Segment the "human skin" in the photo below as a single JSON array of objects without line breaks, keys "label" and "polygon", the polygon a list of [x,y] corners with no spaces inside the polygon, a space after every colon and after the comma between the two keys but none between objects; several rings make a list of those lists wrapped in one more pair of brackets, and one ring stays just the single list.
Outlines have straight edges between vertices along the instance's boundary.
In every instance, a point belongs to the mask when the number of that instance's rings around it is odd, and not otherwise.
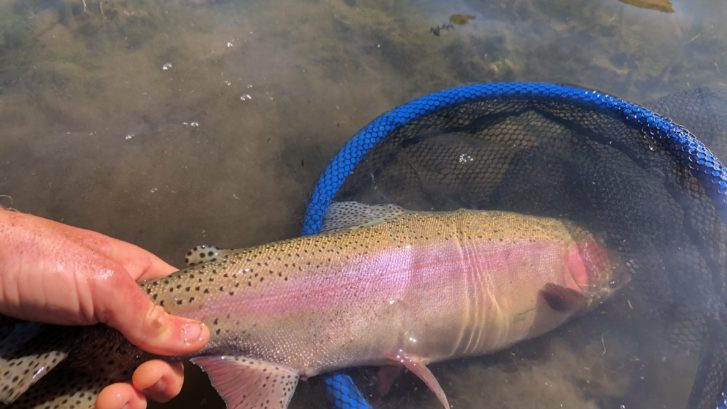
[{"label": "human skin", "polygon": [[[170,315],[162,307],[154,305],[138,284],[139,281],[164,277],[177,269],[140,247],[88,230],[70,226],[32,215],[0,209],[0,235],[4,244],[0,247],[0,314],[21,319],[64,325],[91,325],[102,323],[114,328],[124,335],[129,341],[145,351],[160,355],[186,355],[201,349],[209,340],[209,330],[201,322]],[[147,398],[163,402],[171,399],[180,392],[183,380],[183,368],[181,363],[170,363],[160,360],[150,360],[139,366],[128,383],[115,383],[104,388],[97,398],[96,409],[141,409],[146,407]]]}]

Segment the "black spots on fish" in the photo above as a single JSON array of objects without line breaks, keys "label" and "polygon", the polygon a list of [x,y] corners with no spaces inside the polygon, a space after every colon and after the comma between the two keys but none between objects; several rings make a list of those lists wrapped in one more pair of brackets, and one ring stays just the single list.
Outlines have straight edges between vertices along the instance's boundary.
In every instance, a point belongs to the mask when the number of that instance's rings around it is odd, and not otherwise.
[{"label": "black spots on fish", "polygon": [[233,291],[229,291],[229,295],[232,296],[236,295],[235,294],[235,292]]},{"label": "black spots on fish", "polygon": [[248,288],[249,287],[253,286],[252,285],[251,281],[247,281]]},{"label": "black spots on fish", "polygon": [[180,305],[184,302],[180,299],[177,299],[176,302],[177,305]]},{"label": "black spots on fish", "polygon": [[193,303],[195,299],[195,297],[191,297],[188,299],[188,303]]},{"label": "black spots on fish", "polygon": [[225,290],[224,291],[224,286],[220,286],[219,288],[219,292],[224,292]]},{"label": "black spots on fish", "polygon": [[209,294],[209,289],[207,288],[206,287],[203,291],[204,294]]},{"label": "black spots on fish", "polygon": [[159,301],[159,306],[162,306],[163,307],[165,303],[164,300],[160,300],[162,301]]},{"label": "black spots on fish", "polygon": [[186,286],[188,287],[185,287],[185,292],[189,292],[191,291],[191,287],[190,286]]},{"label": "black spots on fish", "polygon": [[218,327],[215,331],[216,336],[217,335],[220,335],[221,331],[220,327],[219,329]]}]

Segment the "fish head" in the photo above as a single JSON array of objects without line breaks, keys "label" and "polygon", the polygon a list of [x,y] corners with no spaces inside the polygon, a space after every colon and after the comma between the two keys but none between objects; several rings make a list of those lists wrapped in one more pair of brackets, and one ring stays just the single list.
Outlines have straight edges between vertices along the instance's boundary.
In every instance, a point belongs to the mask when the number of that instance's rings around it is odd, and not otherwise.
[{"label": "fish head", "polygon": [[573,228],[572,233],[574,240],[568,248],[567,257],[567,270],[574,285],[574,289],[578,291],[586,298],[588,306],[597,306],[627,284],[630,280],[630,274],[614,250],[607,247],[604,242],[585,230],[578,228]]}]

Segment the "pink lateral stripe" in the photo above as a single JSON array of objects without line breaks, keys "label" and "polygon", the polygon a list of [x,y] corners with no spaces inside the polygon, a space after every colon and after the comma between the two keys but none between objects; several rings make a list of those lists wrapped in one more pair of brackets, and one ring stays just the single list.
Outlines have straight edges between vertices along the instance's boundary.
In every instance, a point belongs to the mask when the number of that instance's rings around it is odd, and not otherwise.
[{"label": "pink lateral stripe", "polygon": [[[544,255],[558,253],[565,255],[564,242],[525,242],[494,245],[483,240],[479,243],[472,241],[464,243],[462,248],[456,242],[442,243],[418,247],[402,247],[383,251],[365,256],[354,257],[346,264],[340,265],[341,270],[323,272],[317,275],[299,278],[256,289],[242,291],[236,296],[210,303],[189,318],[198,318],[216,316],[229,313],[242,314],[282,314],[327,309],[362,301],[369,302],[374,297],[384,300],[397,299],[413,288],[425,288],[440,284],[442,280],[461,281],[468,279],[468,272],[475,269],[481,274],[493,273],[508,274],[511,267],[525,256],[531,257],[538,253]],[[562,256],[554,258],[563,260]]]}]

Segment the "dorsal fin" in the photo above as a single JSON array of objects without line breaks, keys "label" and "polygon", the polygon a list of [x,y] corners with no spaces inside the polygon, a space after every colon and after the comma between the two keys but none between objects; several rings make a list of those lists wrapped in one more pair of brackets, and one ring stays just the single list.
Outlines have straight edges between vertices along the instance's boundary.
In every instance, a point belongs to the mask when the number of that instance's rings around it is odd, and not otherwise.
[{"label": "dorsal fin", "polygon": [[211,245],[201,244],[189,250],[185,255],[185,262],[187,266],[192,266],[207,262],[215,261],[226,254],[232,251],[231,249],[221,249]]},{"label": "dorsal fin", "polygon": [[328,232],[378,224],[385,221],[390,220],[407,212],[404,208],[393,204],[377,205],[370,205],[352,201],[336,202],[331,203],[326,213],[323,224],[322,232]]}]

